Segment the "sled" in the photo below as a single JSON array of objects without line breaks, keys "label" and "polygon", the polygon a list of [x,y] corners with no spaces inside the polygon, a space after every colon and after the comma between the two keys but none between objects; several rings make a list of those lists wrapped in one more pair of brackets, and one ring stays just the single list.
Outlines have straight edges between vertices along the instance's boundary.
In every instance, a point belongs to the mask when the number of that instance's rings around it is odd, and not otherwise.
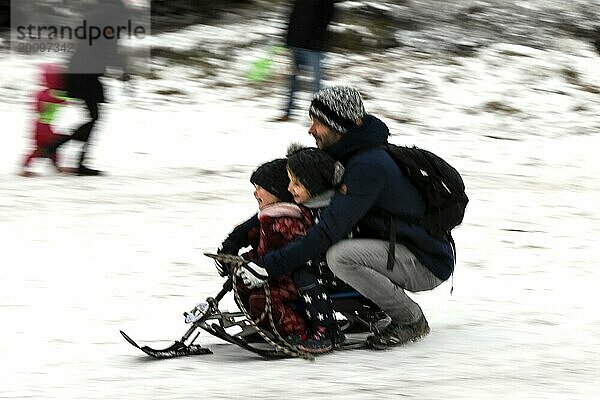
[{"label": "sled", "polygon": [[[148,346],[141,346],[122,330],[120,332],[127,342],[151,357],[161,359],[195,355],[213,354],[210,349],[194,343],[203,330],[213,336],[267,359],[298,357],[312,359],[313,355],[302,352],[286,343],[272,333],[258,328],[243,311],[228,311],[220,310],[219,305],[220,300],[233,289],[233,275],[230,267],[232,262],[241,262],[241,257],[204,253],[209,257],[213,258],[220,274],[227,277],[222,289],[213,297],[209,297],[203,302],[198,304],[189,311],[183,313],[186,322],[190,326],[180,339],[164,349],[155,349]],[[340,349],[354,349],[366,347],[365,334],[378,331],[385,322],[385,315],[378,307],[354,290],[341,290],[336,292],[330,292],[335,311],[339,318],[340,327],[346,338]]]}]

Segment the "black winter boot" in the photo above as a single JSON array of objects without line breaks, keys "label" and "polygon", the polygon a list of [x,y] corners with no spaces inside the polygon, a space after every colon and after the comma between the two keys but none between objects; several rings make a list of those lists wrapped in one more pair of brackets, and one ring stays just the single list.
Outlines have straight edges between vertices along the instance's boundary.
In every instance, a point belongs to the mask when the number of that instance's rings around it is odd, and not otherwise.
[{"label": "black winter boot", "polygon": [[95,176],[104,175],[101,171],[93,169],[88,168],[82,164],[78,167],[77,174],[77,175],[82,176]]},{"label": "black winter boot", "polygon": [[296,343],[295,344],[298,349],[305,352],[313,354],[320,354],[329,352],[334,349],[334,345],[332,341],[331,336],[328,331],[328,329],[323,326],[318,326],[310,336],[304,340],[301,340]]},{"label": "black winter boot", "polygon": [[423,316],[415,322],[410,324],[401,324],[392,320],[389,325],[380,332],[376,334],[372,335],[367,338],[367,342],[373,349],[385,349],[391,346],[401,345],[410,341],[416,341],[425,336],[431,331],[426,318]]},{"label": "black winter boot", "polygon": [[79,161],[79,165],[77,173],[80,176],[97,176],[102,175],[102,172],[98,170],[92,169],[85,166],[84,163],[86,156],[88,144],[87,142],[84,142],[80,155]]}]

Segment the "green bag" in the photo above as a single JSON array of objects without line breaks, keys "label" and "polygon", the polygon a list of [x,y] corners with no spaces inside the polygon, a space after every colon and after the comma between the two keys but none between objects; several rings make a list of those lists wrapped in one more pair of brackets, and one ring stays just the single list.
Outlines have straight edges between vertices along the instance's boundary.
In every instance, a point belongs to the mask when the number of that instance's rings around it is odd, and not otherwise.
[{"label": "green bag", "polygon": [[253,62],[246,75],[247,79],[254,82],[260,82],[264,81],[269,78],[272,72],[272,68],[274,63],[274,56],[282,53],[285,51],[285,47],[281,46],[272,46],[268,53],[264,56],[260,57]]}]

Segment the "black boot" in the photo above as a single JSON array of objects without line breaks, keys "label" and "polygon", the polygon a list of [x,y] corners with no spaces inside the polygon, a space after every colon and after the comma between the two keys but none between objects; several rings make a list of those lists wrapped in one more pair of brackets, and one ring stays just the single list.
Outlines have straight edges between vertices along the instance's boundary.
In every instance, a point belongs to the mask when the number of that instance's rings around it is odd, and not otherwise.
[{"label": "black boot", "polygon": [[400,323],[393,321],[385,328],[380,332],[367,337],[367,344],[374,349],[385,349],[391,346],[401,345],[410,341],[416,341],[429,334],[430,328],[424,314],[416,322],[410,323]]},{"label": "black boot", "polygon": [[88,143],[86,142],[85,142],[81,151],[79,162],[79,165],[77,173],[80,176],[95,176],[104,175],[101,171],[89,168],[84,165],[85,158],[86,156]]},{"label": "black boot", "polygon": [[345,335],[343,334],[337,321],[333,321],[335,323],[328,325],[327,329],[331,339],[332,344],[334,349],[338,349],[342,346],[346,339]]},{"label": "black boot", "polygon": [[104,175],[101,171],[93,169],[87,168],[84,164],[80,164],[77,171],[77,175],[82,176],[95,176]]}]

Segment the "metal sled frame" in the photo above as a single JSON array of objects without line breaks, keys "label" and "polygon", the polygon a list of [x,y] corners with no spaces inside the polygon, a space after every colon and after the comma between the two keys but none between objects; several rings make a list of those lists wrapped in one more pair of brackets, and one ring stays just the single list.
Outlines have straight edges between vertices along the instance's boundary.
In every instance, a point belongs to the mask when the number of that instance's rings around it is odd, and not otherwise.
[{"label": "metal sled frame", "polygon": [[[152,357],[161,359],[192,355],[209,354],[213,352],[209,349],[193,343],[201,333],[197,329],[201,329],[216,337],[236,345],[267,358],[274,358],[289,357],[289,354],[281,352],[267,344],[242,311],[220,311],[218,302],[229,292],[233,289],[233,277],[229,275],[222,288],[216,296],[207,298],[203,304],[206,308],[199,312],[197,306],[189,312],[185,312],[184,316],[190,321],[191,325],[181,338],[169,346],[163,349],[155,349],[148,346],[140,346],[129,336],[125,332],[120,331],[121,335],[132,345]],[[348,291],[336,292],[330,294],[335,310],[346,319],[339,324],[343,333],[360,333],[377,331],[376,322],[382,318],[381,312],[375,305],[364,298],[357,291],[349,290]],[[350,346],[356,346],[355,342]]]}]

